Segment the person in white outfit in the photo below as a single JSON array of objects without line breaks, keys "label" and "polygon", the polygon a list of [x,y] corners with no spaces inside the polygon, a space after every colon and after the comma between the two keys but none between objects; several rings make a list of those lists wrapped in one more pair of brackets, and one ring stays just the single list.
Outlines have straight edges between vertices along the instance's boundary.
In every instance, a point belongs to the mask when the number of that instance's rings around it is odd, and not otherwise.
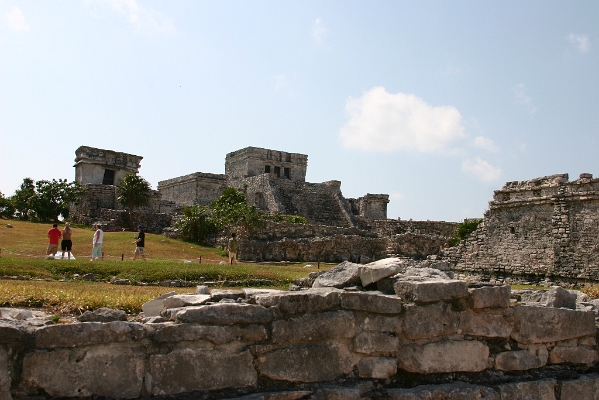
[{"label": "person in white outfit", "polygon": [[94,261],[99,259],[103,261],[102,247],[103,237],[104,233],[101,228],[100,224],[95,224],[94,227],[96,230],[94,234],[93,241],[92,256],[90,261]]}]

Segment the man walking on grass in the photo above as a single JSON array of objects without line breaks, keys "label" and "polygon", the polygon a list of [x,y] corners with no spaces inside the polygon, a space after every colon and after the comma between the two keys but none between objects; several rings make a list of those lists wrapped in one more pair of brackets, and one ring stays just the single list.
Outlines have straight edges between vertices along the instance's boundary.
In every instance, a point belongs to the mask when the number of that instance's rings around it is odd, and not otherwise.
[{"label": "man walking on grass", "polygon": [[236,234],[237,233],[233,232],[230,239],[229,238],[227,249],[230,261],[231,266],[232,265],[236,259],[236,255],[238,250],[238,242],[236,238]]},{"label": "man walking on grass", "polygon": [[47,248],[47,252],[46,254],[47,256],[51,255],[55,258],[58,248],[58,241],[62,234],[60,230],[58,229],[57,228],[57,224],[55,223],[52,228],[48,231],[47,235],[49,239],[49,243]]},{"label": "man walking on grass", "polygon": [[134,252],[134,255],[133,260],[135,261],[138,255],[142,255],[141,256],[144,262],[146,259],[144,252],[145,238],[145,234],[143,230],[143,226],[139,225],[137,228],[138,232],[137,238],[136,240],[132,242],[132,244],[136,244],[136,248]]}]

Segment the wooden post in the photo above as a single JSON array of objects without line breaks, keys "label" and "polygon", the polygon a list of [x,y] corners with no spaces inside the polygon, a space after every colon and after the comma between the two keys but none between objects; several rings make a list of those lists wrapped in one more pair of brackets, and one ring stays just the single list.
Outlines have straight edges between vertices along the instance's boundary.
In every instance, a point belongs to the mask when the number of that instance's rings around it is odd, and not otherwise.
[{"label": "wooden post", "polygon": [[317,263],[318,269],[320,269],[320,258],[318,257],[317,261],[318,265]]},{"label": "wooden post", "polygon": [[121,261],[124,261],[124,253],[122,253],[121,257]]},{"label": "wooden post", "polygon": [[202,258],[200,255],[199,260],[200,265],[202,262]]}]

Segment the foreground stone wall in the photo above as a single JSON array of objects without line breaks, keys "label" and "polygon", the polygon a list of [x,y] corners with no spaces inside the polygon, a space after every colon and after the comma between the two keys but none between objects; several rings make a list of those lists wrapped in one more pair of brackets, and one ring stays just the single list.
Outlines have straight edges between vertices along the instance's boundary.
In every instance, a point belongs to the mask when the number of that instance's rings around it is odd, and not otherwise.
[{"label": "foreground stone wall", "polygon": [[563,281],[582,282],[586,280],[599,281],[599,179],[593,179],[591,174],[581,174],[580,178],[570,182],[567,174],[559,174],[526,181],[506,183],[501,190],[496,191],[479,229],[457,247],[446,252],[452,263],[456,272],[478,275],[488,278],[508,276],[519,277],[528,281]]},{"label": "foreground stone wall", "polygon": [[[162,317],[151,317],[140,323],[120,321],[28,326],[0,322],[0,398],[96,397],[129,398],[188,395],[206,399],[240,398],[253,399],[528,399],[596,399],[599,394],[595,313],[565,309],[510,305],[509,286],[470,287],[464,282],[454,280],[408,279],[396,277],[392,287],[395,294],[326,288],[289,292],[248,289],[232,291],[214,290],[209,294],[177,295],[162,300]],[[358,279],[364,286],[390,273],[388,264],[358,270]]]}]

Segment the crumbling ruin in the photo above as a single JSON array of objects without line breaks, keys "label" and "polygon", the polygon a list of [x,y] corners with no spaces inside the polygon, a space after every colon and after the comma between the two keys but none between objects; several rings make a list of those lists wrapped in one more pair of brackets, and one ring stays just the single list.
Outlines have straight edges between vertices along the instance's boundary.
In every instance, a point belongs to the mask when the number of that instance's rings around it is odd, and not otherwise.
[{"label": "crumbling ruin", "polygon": [[489,204],[489,210],[485,213],[483,222],[471,236],[457,247],[445,251],[454,271],[463,275],[487,280],[513,282],[542,282],[546,284],[553,282],[568,282],[575,284],[599,280],[599,180],[584,172],[577,180],[569,181],[568,174],[560,174],[524,181],[506,183],[501,190],[495,191],[493,199]]},{"label": "crumbling ruin", "polygon": [[[47,319],[13,315],[0,308],[0,399],[38,398],[135,398],[150,397],[221,399],[453,399],[532,399],[583,400],[597,399],[599,388],[596,307],[561,300],[580,296],[556,287],[543,304],[527,304],[510,293],[510,286],[471,285],[451,278],[442,262],[417,263],[398,259],[388,259],[365,265],[347,263],[314,278],[311,289],[288,292],[262,289],[214,290],[198,286],[196,294],[168,295],[144,305],[144,323],[122,321],[77,323],[52,325]],[[85,317],[87,321],[106,321],[108,314],[100,310]]]}]

